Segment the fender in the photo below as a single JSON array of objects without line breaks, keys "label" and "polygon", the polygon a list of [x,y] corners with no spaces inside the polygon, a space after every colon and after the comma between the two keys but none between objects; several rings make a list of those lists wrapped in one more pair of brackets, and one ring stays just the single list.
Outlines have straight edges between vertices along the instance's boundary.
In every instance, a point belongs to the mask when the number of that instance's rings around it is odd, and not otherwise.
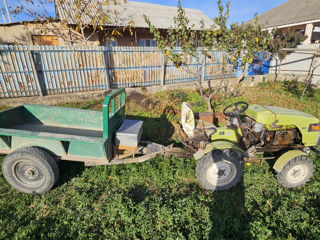
[{"label": "fender", "polygon": [[57,140],[53,139],[42,139],[17,136],[12,137],[11,151],[13,151],[23,147],[37,147],[46,149],[57,155],[66,155],[66,152],[61,142]]},{"label": "fender", "polygon": [[281,172],[284,166],[291,160],[296,157],[301,156],[307,156],[309,155],[304,152],[299,150],[291,150],[281,155],[276,161],[273,167],[277,172]]},{"label": "fender", "polygon": [[222,149],[231,149],[245,153],[244,151],[235,144],[231,142],[225,141],[215,141],[206,145],[205,149],[201,150],[203,149],[198,150],[194,155],[194,158],[197,160],[201,158],[204,155],[212,151]]}]

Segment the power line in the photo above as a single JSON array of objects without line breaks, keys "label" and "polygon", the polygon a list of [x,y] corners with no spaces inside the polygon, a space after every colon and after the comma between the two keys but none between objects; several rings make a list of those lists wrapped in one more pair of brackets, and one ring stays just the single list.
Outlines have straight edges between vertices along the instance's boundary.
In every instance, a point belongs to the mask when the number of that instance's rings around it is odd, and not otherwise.
[{"label": "power line", "polygon": [[9,21],[10,24],[12,21],[9,10],[7,4],[6,0],[3,0],[5,6]]}]

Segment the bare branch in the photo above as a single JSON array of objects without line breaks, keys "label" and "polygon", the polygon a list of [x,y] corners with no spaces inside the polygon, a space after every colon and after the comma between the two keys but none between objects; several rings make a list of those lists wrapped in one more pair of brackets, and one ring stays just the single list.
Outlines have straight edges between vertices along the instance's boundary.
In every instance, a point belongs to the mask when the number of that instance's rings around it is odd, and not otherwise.
[{"label": "bare branch", "polygon": [[[103,26],[109,25],[111,26],[120,25],[125,27],[124,29],[132,24],[132,19],[128,19],[128,16],[124,17],[119,13],[118,8],[125,12],[125,8],[121,5],[126,3],[126,0],[67,0],[21,0],[19,6],[13,10],[13,14],[25,14],[35,20],[46,21],[46,24],[40,24],[36,28],[43,30],[47,26],[46,32],[57,35],[67,43],[72,43],[74,38],[85,43],[86,43],[97,33],[103,30]],[[66,28],[59,31],[57,26],[50,23],[54,20],[47,9],[48,4],[55,5],[55,7],[59,13],[60,24]],[[116,26],[115,31],[116,32],[121,31]]]}]

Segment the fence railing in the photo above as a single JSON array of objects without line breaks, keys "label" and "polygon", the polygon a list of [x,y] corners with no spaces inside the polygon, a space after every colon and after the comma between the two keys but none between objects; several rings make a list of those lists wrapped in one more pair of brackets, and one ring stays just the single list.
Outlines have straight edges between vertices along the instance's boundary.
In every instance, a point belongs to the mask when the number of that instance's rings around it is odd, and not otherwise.
[{"label": "fence railing", "polygon": [[149,47],[116,47],[112,48],[98,47],[79,47],[57,46],[14,46],[0,45],[0,98],[4,98],[28,96],[41,96],[49,94],[77,92],[107,89],[121,87],[136,87],[162,84],[179,83],[195,81],[196,79],[192,72],[199,70],[202,74],[201,78],[204,80],[210,80],[225,77],[231,77],[236,75],[232,66],[223,64],[223,53],[214,51],[210,52],[210,57],[201,63],[191,60],[187,67],[182,67],[178,68],[163,55],[157,48]]}]

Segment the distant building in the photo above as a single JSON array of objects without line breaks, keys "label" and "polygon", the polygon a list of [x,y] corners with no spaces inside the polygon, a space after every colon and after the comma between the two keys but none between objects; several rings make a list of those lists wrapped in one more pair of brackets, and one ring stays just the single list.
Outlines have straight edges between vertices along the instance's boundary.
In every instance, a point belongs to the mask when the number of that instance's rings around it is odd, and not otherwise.
[{"label": "distant building", "polygon": [[308,37],[303,43],[304,44],[316,43],[320,42],[320,0],[289,0],[281,5],[270,10],[258,16],[258,21],[263,27],[263,29],[271,31],[272,29],[277,28],[277,34],[281,34],[284,30],[295,31],[299,31]]},{"label": "distant building", "polygon": [[[155,46],[155,43],[143,16],[144,15],[148,16],[156,28],[160,29],[162,34],[165,36],[169,27],[173,25],[174,19],[177,13],[177,8],[163,5],[132,1],[128,1],[127,4],[121,5],[121,18],[126,19],[126,22],[114,25],[111,24],[103,25],[103,30],[96,33],[90,40],[88,44],[99,46],[104,46],[112,44],[114,46]],[[30,22],[23,22],[4,24],[0,24],[0,44],[16,44],[39,45],[65,45],[66,41],[53,33],[48,34],[46,31],[39,29],[39,22],[32,21]],[[67,6],[63,8],[57,7],[56,12],[55,29],[58,29],[67,33],[69,29],[74,29],[76,24],[71,18],[67,18]],[[200,30],[200,21],[203,20],[205,25],[209,26],[213,24],[213,21],[206,15],[198,9],[185,9],[186,15],[190,21],[190,25],[194,24],[194,30]],[[123,33],[121,37],[107,39],[104,37],[106,32],[123,26],[130,20],[134,20],[134,27],[132,30],[132,35],[128,30]],[[63,24],[59,22],[59,19],[67,19],[67,27]],[[75,39],[72,45],[81,45],[84,44]],[[50,23],[42,22],[43,29],[46,29],[45,25]],[[73,5],[70,3],[69,7]]]}]

